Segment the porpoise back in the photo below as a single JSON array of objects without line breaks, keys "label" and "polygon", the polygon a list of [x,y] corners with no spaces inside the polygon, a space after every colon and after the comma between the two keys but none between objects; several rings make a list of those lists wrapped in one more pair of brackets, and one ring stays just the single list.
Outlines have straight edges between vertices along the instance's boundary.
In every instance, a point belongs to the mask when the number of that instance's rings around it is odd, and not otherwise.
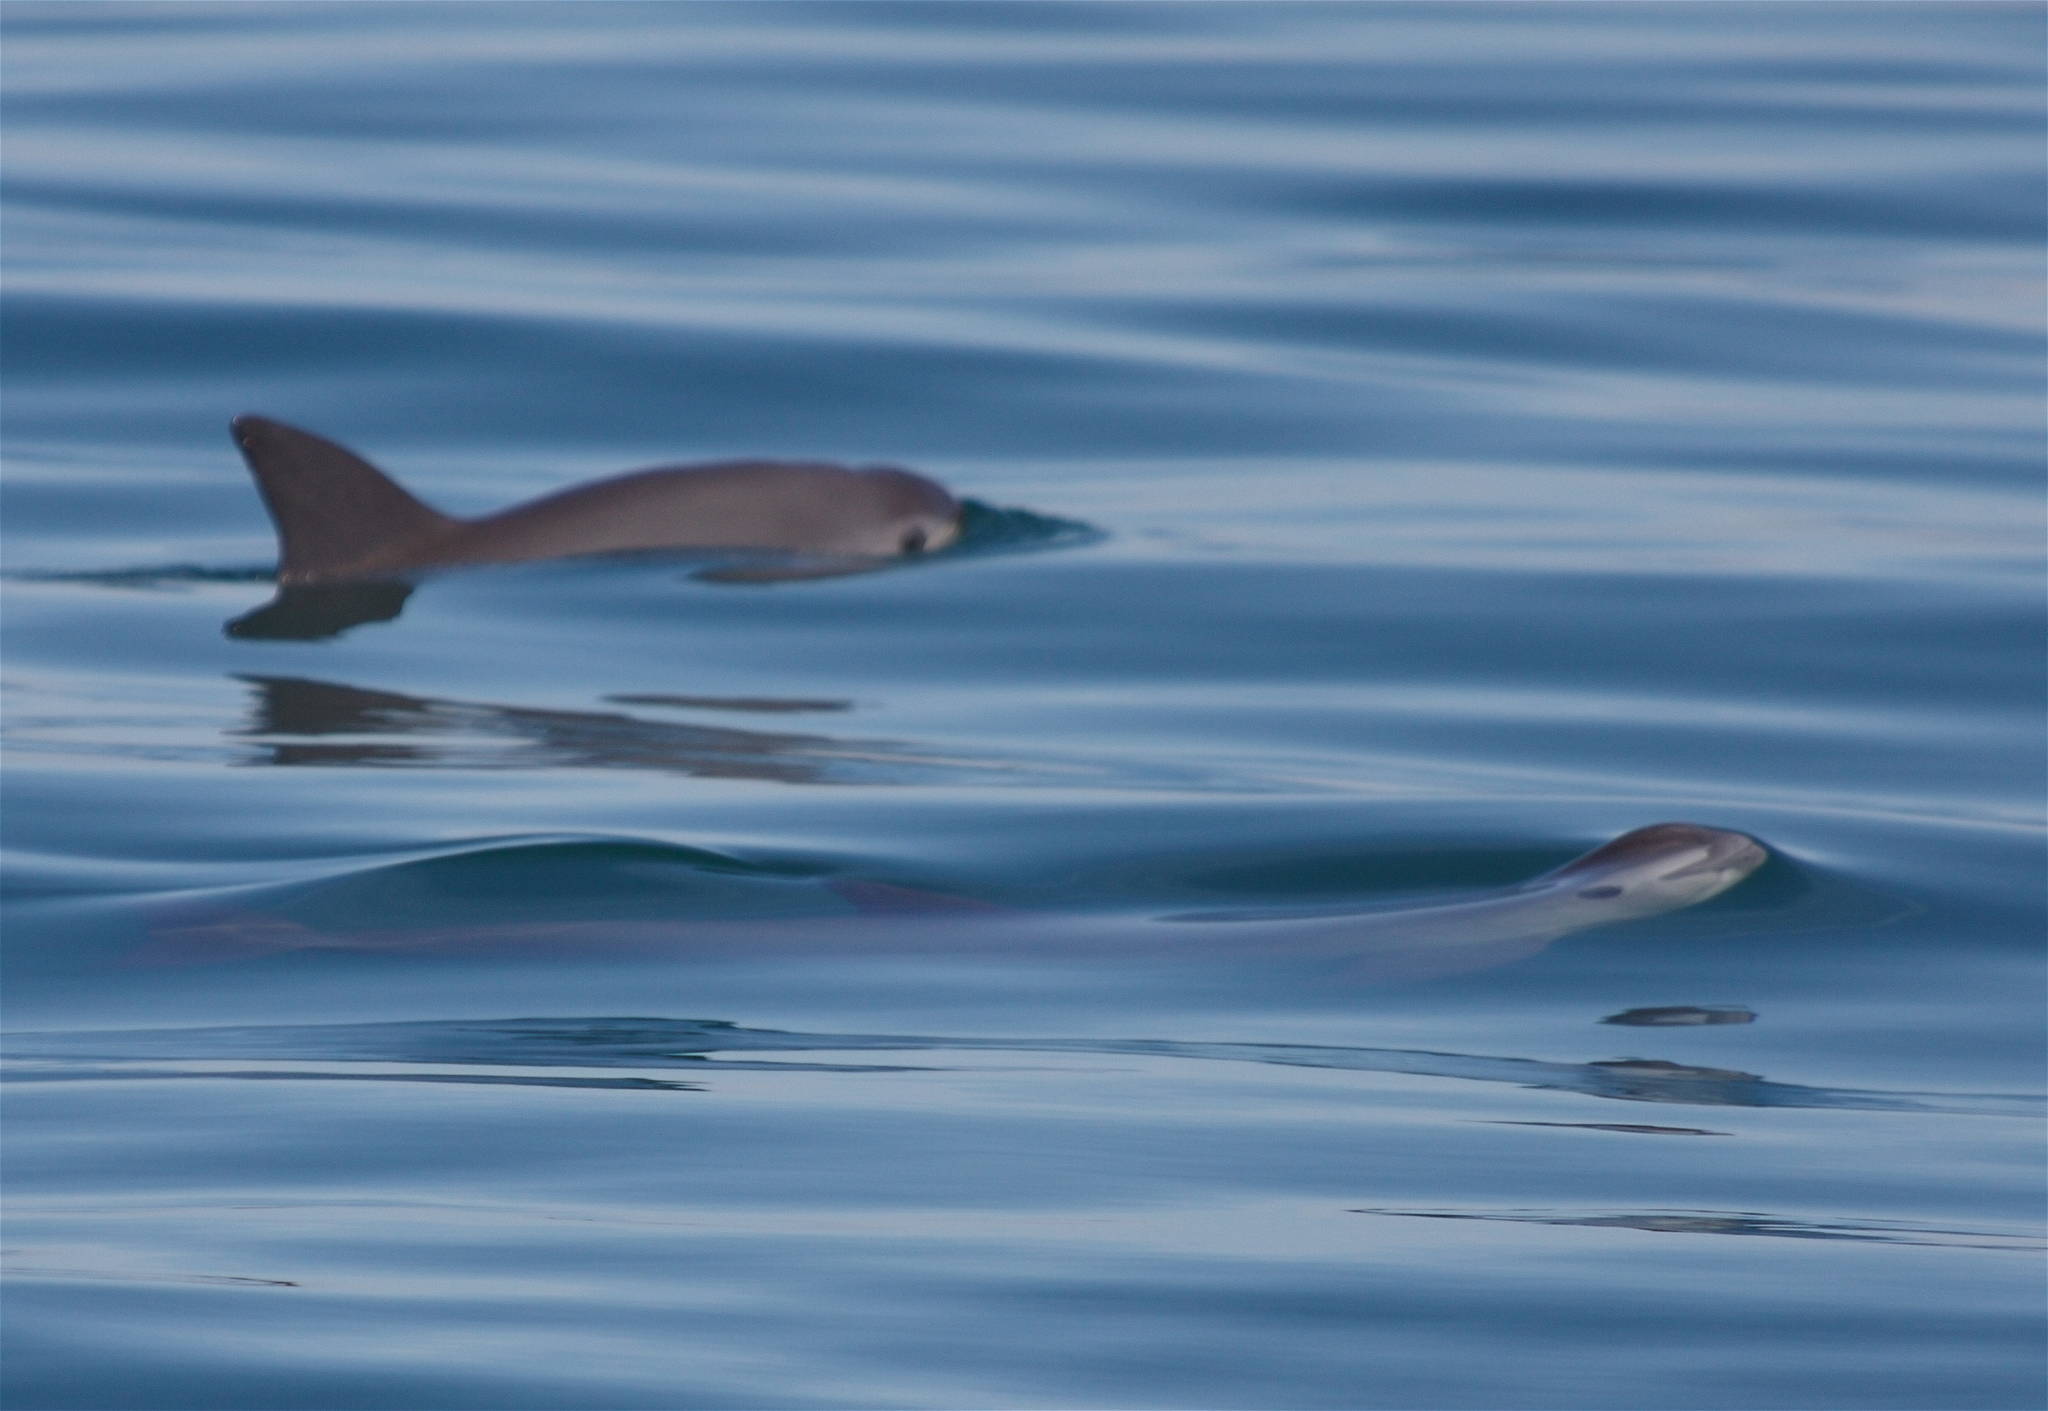
[{"label": "porpoise back", "polygon": [[397,578],[439,568],[603,553],[671,549],[744,549],[883,558],[943,548],[958,536],[961,506],[943,486],[911,472],[887,467],[855,469],[827,463],[750,460],[647,469],[581,485],[476,519],[451,517],[423,503],[370,463],[338,443],[258,415],[236,418],[232,430],[279,533],[279,583],[286,586]]},{"label": "porpoise back", "polygon": [[830,878],[825,889],[858,913],[726,920],[505,922],[331,935],[279,917],[239,911],[167,918],[130,964],[192,964],[317,949],[434,953],[546,952],[712,958],[813,955],[1081,956],[1093,960],[1335,961],[1350,982],[1394,982],[1462,973],[1529,957],[1566,934],[1683,909],[1718,894],[1750,875],[1769,857],[1765,848],[1747,835],[1690,824],[1664,824],[1636,830],[1531,881],[1437,901],[1352,912],[1279,913],[1245,910],[1146,918],[1013,912],[979,902],[860,880]]}]

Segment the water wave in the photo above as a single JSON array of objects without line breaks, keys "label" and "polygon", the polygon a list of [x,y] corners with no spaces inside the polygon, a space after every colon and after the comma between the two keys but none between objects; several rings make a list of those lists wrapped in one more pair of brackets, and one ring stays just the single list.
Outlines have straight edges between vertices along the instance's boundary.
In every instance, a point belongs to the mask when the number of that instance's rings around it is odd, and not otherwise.
[{"label": "water wave", "polygon": [[[1399,1049],[1133,1039],[966,1038],[891,1034],[807,1033],[749,1028],[721,1020],[677,1020],[637,1017],[579,1017],[17,1034],[0,1051],[19,1067],[11,1076],[33,1081],[133,1078],[286,1078],[449,1081],[444,1075],[341,1070],[333,1065],[415,1064],[540,1070],[537,1074],[500,1073],[488,1082],[561,1085],[554,1068],[718,1071],[815,1069],[886,1073],[900,1067],[821,1060],[799,1064],[732,1055],[883,1051],[953,1056],[992,1051],[1130,1055],[1423,1076],[1573,1092],[1603,1099],[1716,1107],[1789,1108],[2039,1118],[2048,1100],[2019,1094],[1920,1093],[1821,1087],[1770,1080],[1753,1074],[1643,1058],[1577,1063]],[[252,1060],[294,1060],[321,1066],[300,1071],[231,1069],[221,1065]]]}]

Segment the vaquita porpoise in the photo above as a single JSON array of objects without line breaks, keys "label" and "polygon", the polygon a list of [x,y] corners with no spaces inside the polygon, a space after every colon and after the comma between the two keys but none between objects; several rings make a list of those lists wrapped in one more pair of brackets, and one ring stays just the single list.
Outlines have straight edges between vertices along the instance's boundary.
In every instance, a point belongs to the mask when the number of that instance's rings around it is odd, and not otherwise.
[{"label": "vaquita porpoise", "polygon": [[831,879],[827,888],[862,913],[749,920],[538,922],[343,932],[317,930],[280,917],[247,912],[186,919],[157,927],[132,963],[176,964],[245,959],[306,949],[442,954],[532,953],[697,958],[932,954],[1154,959],[1186,957],[1226,960],[1310,959],[1337,962],[1357,982],[1412,980],[1481,969],[1530,956],[1568,933],[1684,909],[1717,895],[1753,873],[1770,855],[1760,843],[1742,834],[1683,822],[1635,829],[1552,871],[1520,884],[1441,901],[1349,911],[1232,911],[1147,918],[1109,918],[1010,911],[973,901],[862,881]]},{"label": "vaquita porpoise", "polygon": [[281,588],[405,578],[439,568],[634,551],[710,549],[785,551],[866,559],[890,558],[944,548],[958,537],[962,507],[944,487],[912,472],[887,466],[856,469],[827,463],[750,460],[650,468],[583,484],[476,519],[453,518],[423,503],[373,465],[339,444],[274,420],[252,415],[235,418],[231,429],[279,532]]}]

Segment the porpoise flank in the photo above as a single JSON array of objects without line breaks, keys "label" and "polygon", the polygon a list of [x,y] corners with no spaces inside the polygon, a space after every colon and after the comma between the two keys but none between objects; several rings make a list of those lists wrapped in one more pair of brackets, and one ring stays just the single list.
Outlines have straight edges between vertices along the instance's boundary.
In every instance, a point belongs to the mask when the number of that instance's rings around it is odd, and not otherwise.
[{"label": "porpoise flank", "polygon": [[854,469],[826,463],[748,460],[645,469],[574,487],[477,519],[460,519],[432,509],[364,459],[335,442],[258,415],[234,420],[232,431],[279,532],[281,587],[398,579],[439,568],[630,551],[705,549],[764,550],[876,559],[940,549],[958,538],[961,506],[945,488],[909,471],[885,467]]},{"label": "porpoise flank", "polygon": [[749,920],[537,922],[333,934],[258,913],[229,915],[159,927],[132,962],[171,964],[243,959],[303,949],[430,953],[551,952],[704,958],[932,954],[1154,959],[1187,957],[1245,961],[1301,959],[1337,961],[1356,982],[1416,979],[1480,969],[1526,957],[1571,932],[1676,911],[1720,894],[1756,870],[1769,856],[1763,845],[1744,835],[1683,822],[1639,828],[1531,881],[1442,902],[1346,912],[1226,912],[1153,918],[1048,915],[1005,910],[984,903],[867,882],[833,879],[827,887],[864,913]]}]

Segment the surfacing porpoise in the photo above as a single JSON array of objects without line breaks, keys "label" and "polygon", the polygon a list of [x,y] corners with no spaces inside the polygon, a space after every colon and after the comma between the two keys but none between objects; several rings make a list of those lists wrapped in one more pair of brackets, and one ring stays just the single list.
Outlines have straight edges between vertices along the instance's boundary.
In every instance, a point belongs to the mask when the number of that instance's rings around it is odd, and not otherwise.
[{"label": "surfacing porpoise", "polygon": [[1338,962],[1346,979],[1361,982],[1419,979],[1480,969],[1531,956],[1565,934],[1683,909],[1716,896],[1755,872],[1770,854],[1747,835],[1688,823],[1664,823],[1634,830],[1529,881],[1452,900],[1351,911],[1282,912],[1245,910],[1133,919],[1017,912],[957,898],[866,882],[832,878],[827,887],[865,914],[747,920],[537,922],[330,934],[268,915],[238,914],[158,927],[132,962],[170,964],[242,959],[308,948],[441,954],[512,951],[712,958],[932,954],[1153,959],[1187,957],[1239,961],[1306,959]]},{"label": "surfacing porpoise", "polygon": [[650,468],[583,484],[472,520],[449,516],[423,503],[369,462],[335,442],[266,417],[247,415],[235,419],[231,429],[278,530],[280,587],[401,579],[439,568],[632,551],[710,549],[781,551],[862,559],[883,559],[944,548],[958,537],[962,507],[943,486],[911,472],[891,467],[851,468],[828,463],[751,460]]}]

